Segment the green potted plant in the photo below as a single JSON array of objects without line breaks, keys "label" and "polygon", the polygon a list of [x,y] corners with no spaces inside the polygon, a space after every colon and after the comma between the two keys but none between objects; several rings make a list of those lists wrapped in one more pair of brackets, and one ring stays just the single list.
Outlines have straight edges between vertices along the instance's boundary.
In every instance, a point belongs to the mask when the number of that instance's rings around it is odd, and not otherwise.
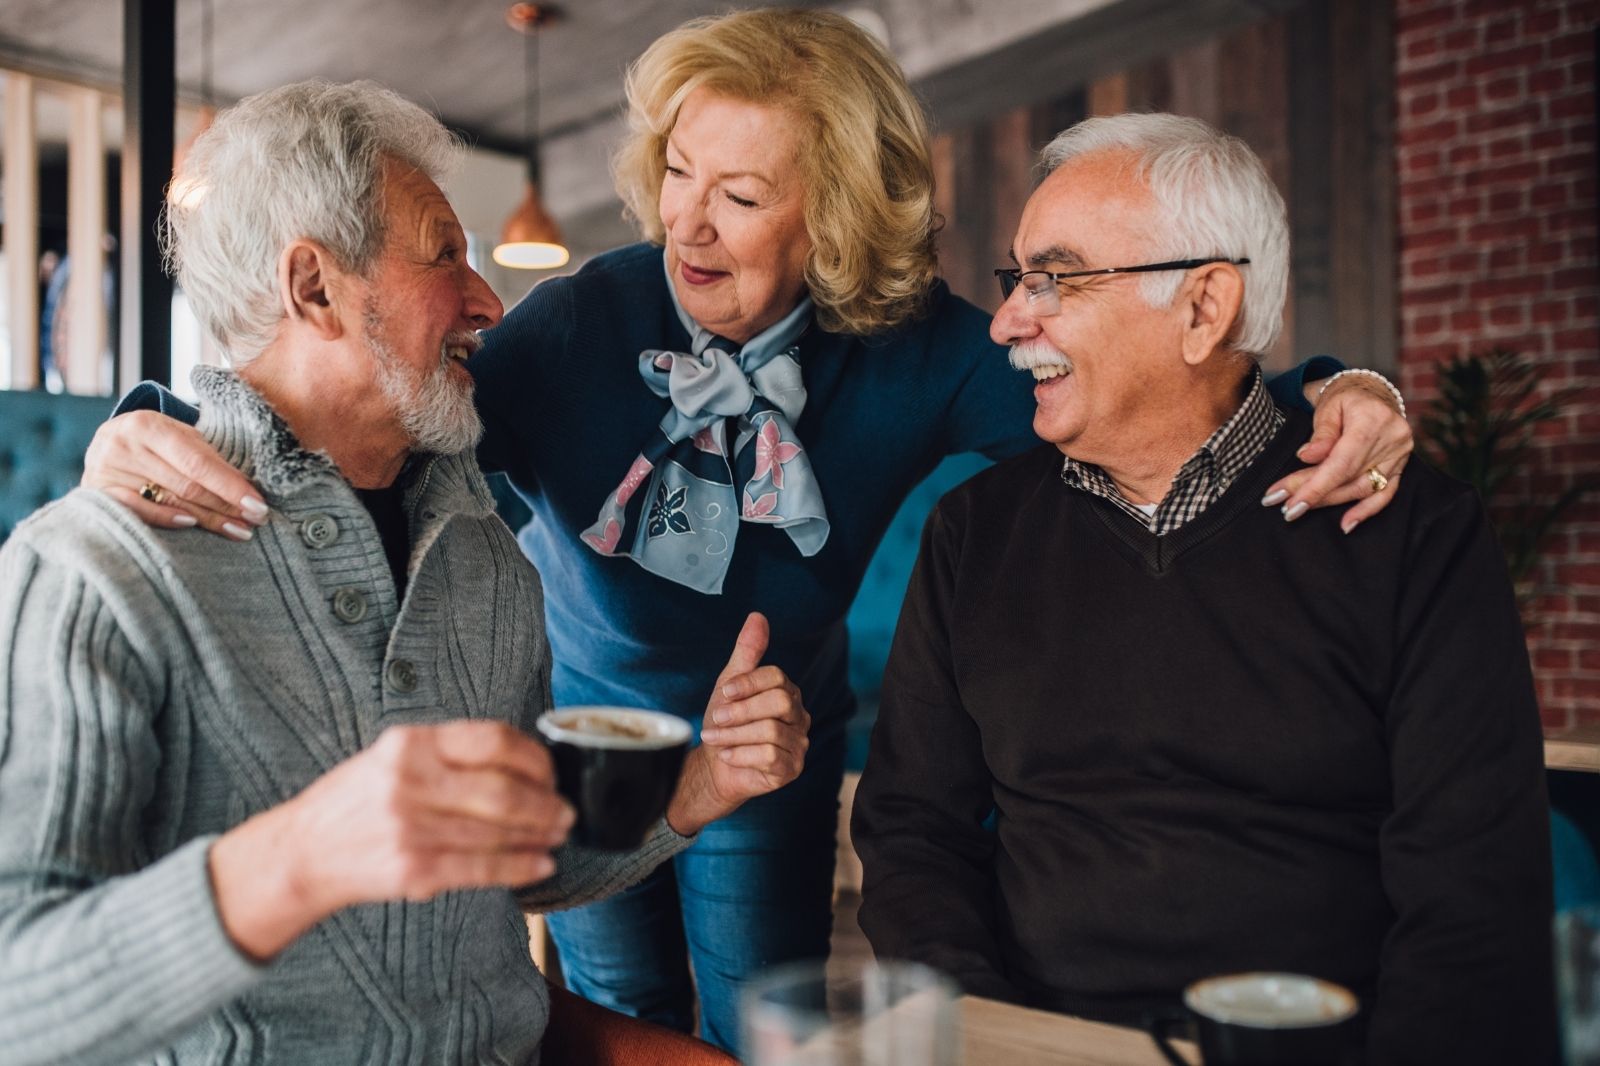
[{"label": "green potted plant", "polygon": [[1425,455],[1440,469],[1474,486],[1490,515],[1521,603],[1525,606],[1535,593],[1534,572],[1544,543],[1559,520],[1596,482],[1587,481],[1571,484],[1552,497],[1535,491],[1526,475],[1538,426],[1557,418],[1577,390],[1565,389],[1541,395],[1542,367],[1517,352],[1497,348],[1489,352],[1452,358],[1438,364],[1439,395],[1419,424],[1421,445]]}]

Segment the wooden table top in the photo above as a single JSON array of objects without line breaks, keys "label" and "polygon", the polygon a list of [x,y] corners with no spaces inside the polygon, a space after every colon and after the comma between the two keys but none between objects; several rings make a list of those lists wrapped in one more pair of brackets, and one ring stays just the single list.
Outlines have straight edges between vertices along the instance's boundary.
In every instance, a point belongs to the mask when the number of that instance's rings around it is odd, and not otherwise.
[{"label": "wooden table top", "polygon": [[[1167,1062],[1145,1032],[1026,1008],[966,995],[959,1000],[964,1066],[1167,1066]],[[1179,1045],[1198,1064],[1198,1056],[1188,1044]]]},{"label": "wooden table top", "polygon": [[1545,762],[1548,769],[1570,770],[1600,773],[1600,724],[1588,724],[1565,729],[1546,729],[1544,733]]}]

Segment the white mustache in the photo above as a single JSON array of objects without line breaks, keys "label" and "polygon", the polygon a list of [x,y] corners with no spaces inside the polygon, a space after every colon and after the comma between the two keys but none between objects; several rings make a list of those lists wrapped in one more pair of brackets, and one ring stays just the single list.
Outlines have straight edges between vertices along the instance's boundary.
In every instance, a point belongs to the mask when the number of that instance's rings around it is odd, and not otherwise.
[{"label": "white mustache", "polygon": [[1040,366],[1062,366],[1070,373],[1073,369],[1072,360],[1046,341],[1033,340],[1011,347],[1009,355],[1010,366],[1018,370],[1028,370]]}]

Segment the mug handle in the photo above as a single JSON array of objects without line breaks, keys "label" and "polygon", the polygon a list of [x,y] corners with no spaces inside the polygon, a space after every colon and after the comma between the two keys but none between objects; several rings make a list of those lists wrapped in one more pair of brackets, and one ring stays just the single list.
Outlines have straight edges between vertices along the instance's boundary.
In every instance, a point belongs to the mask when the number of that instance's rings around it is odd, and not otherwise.
[{"label": "mug handle", "polygon": [[1146,1016],[1145,1028],[1160,1052],[1174,1066],[1191,1066],[1188,1060],[1178,1053],[1169,1042],[1173,1035],[1173,1031],[1190,1024],[1190,1020],[1186,1013],[1169,1013]]}]

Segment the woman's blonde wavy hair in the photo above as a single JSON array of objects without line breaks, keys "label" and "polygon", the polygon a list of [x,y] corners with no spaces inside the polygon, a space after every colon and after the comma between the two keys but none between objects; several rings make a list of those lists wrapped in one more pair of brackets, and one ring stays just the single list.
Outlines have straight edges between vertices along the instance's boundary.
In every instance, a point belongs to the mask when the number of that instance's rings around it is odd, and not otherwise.
[{"label": "woman's blonde wavy hair", "polygon": [[612,160],[616,186],[627,211],[650,242],[664,243],[665,231],[657,205],[665,169],[665,145],[683,101],[699,87],[741,101],[785,108],[805,124],[801,159],[805,225],[813,246],[804,271],[821,329],[866,336],[900,325],[921,312],[936,269],[933,179],[926,119],[898,64],[876,40],[845,17],[822,10],[760,9],[692,20],[655,41],[629,69],[626,81],[630,132]]}]

